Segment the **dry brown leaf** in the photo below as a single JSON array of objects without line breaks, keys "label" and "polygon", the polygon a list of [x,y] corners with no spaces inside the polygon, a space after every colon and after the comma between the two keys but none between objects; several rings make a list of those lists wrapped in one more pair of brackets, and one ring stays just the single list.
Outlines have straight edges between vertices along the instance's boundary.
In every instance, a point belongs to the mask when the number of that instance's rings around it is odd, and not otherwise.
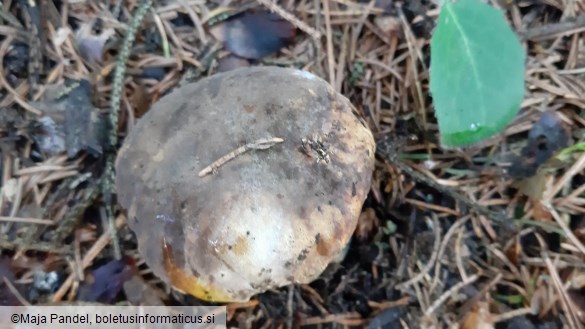
[{"label": "dry brown leaf", "polygon": [[376,230],[379,226],[379,220],[373,208],[366,208],[360,215],[355,233],[356,237],[361,240],[366,240],[370,238],[374,233],[375,235]]},{"label": "dry brown leaf", "polygon": [[145,113],[149,110],[152,103],[152,97],[150,93],[148,93],[147,87],[141,84],[138,84],[133,93],[131,97],[131,102],[134,106],[134,113],[136,118],[139,118]]},{"label": "dry brown leaf", "polygon": [[522,245],[519,240],[520,239],[515,239],[513,244],[506,250],[506,255],[509,260],[516,266],[519,266],[520,258],[522,251]]},{"label": "dry brown leaf", "polygon": [[489,310],[489,305],[484,302],[479,302],[474,308],[464,319],[461,324],[461,329],[493,329],[494,325],[491,314]]}]

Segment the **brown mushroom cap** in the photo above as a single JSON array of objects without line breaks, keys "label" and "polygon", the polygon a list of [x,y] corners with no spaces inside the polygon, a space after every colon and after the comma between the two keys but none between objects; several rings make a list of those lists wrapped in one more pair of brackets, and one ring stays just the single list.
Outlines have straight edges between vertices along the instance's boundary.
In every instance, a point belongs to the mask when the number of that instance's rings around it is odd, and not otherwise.
[{"label": "brown mushroom cap", "polygon": [[[323,80],[305,71],[273,67],[254,67],[221,73],[177,89],[163,98],[138,121],[119,153],[116,164],[118,201],[128,210],[129,225],[136,234],[140,251],[153,272],[177,289],[208,301],[245,301],[255,294],[292,283],[308,283],[318,277],[329,263],[340,253],[354,232],[361,208],[369,190],[374,163],[375,142],[370,131],[359,117],[348,99],[336,92]],[[200,177],[201,170],[235,150],[244,151],[218,167],[212,174]],[[260,150],[241,147],[269,138],[280,138],[284,141]]]}]

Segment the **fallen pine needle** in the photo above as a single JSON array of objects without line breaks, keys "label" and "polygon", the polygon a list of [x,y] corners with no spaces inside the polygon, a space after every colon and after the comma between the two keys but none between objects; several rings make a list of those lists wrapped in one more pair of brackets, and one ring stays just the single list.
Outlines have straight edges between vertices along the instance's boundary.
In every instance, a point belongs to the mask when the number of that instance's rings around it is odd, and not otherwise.
[{"label": "fallen pine needle", "polygon": [[11,281],[9,280],[4,276],[2,277],[4,282],[6,286],[18,301],[24,306],[31,306],[31,305],[20,293],[17,288],[13,285]]},{"label": "fallen pine needle", "polygon": [[[110,232],[106,230],[100,237],[92,246],[83,257],[81,266],[85,269],[91,265],[93,261],[104,248],[110,243],[112,236]],[[73,284],[77,275],[73,271],[67,278],[55,294],[51,297],[51,302],[58,302],[62,300],[66,293]],[[126,218],[123,216],[119,216],[117,219],[115,224],[118,229],[126,222]]]},{"label": "fallen pine needle", "polygon": [[455,294],[462,288],[467,285],[476,281],[480,276],[476,274],[471,276],[466,280],[459,282],[444,293],[426,310],[424,314],[428,317],[438,309],[447,299]]},{"label": "fallen pine needle", "polygon": [[15,222],[31,224],[51,225],[55,225],[55,224],[54,220],[23,217],[0,216],[0,222]]}]

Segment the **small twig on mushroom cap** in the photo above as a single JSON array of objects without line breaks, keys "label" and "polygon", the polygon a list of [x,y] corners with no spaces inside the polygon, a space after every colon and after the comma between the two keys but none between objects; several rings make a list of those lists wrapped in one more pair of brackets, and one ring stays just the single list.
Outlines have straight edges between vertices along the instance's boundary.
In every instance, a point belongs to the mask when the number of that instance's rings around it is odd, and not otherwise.
[{"label": "small twig on mushroom cap", "polygon": [[276,137],[274,138],[260,139],[256,141],[239,147],[233,151],[222,157],[217,160],[199,172],[199,177],[203,177],[213,172],[217,171],[217,169],[226,163],[249,150],[256,149],[267,149],[278,143],[283,143],[284,139]]}]

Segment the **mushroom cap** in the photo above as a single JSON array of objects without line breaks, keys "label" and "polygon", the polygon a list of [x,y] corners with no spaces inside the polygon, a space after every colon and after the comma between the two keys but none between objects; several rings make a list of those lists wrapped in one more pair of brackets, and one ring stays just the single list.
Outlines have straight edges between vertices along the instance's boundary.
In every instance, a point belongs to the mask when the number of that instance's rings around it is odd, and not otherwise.
[{"label": "mushroom cap", "polygon": [[[158,102],[140,119],[127,138],[119,153],[116,164],[116,186],[120,204],[128,210],[129,226],[136,234],[140,252],[155,274],[178,290],[207,301],[224,302],[246,301],[255,294],[292,283],[310,283],[340,254],[354,232],[363,203],[369,190],[374,163],[375,144],[372,134],[347,98],[336,92],[327,82],[305,71],[274,67],[252,67],[214,75],[176,89]],[[232,158],[216,168],[212,174],[199,177],[201,170],[230,153]],[[282,142],[260,149],[246,147],[268,138],[282,138]]]}]

